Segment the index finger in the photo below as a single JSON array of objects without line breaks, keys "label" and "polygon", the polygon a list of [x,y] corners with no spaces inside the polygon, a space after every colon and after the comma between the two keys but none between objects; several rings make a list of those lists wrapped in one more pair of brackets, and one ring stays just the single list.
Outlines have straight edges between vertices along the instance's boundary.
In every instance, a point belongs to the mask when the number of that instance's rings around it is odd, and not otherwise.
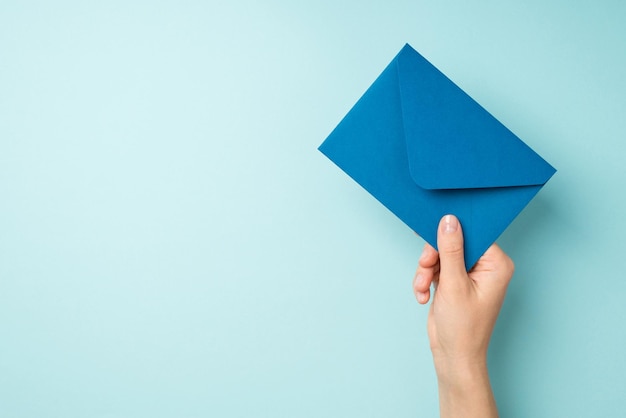
[{"label": "index finger", "polygon": [[425,268],[432,268],[437,264],[439,260],[439,256],[437,250],[433,247],[430,244],[426,243],[423,250],[422,254],[419,260],[419,266]]}]

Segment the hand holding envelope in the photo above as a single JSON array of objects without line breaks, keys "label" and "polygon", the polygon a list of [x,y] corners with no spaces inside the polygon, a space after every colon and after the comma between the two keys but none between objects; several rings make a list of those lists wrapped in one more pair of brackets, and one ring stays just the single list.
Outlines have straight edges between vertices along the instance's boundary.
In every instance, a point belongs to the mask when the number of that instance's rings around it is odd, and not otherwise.
[{"label": "hand holding envelope", "polygon": [[498,417],[497,407],[489,379],[487,355],[490,340],[514,270],[513,261],[495,244],[489,247],[470,272],[466,272],[463,254],[463,228],[453,215],[446,215],[440,222],[438,230],[438,252],[429,244],[425,245],[413,283],[414,292],[419,303],[424,304],[430,299],[430,287],[434,283],[435,289],[428,315],[427,326],[429,342],[437,375],[441,417]]},{"label": "hand holding envelope", "polygon": [[407,44],[392,61],[318,149],[430,244],[437,249],[437,226],[441,217],[449,213],[457,215],[464,229],[465,241],[465,265],[468,270],[513,220],[552,176],[557,171],[423,57]]}]

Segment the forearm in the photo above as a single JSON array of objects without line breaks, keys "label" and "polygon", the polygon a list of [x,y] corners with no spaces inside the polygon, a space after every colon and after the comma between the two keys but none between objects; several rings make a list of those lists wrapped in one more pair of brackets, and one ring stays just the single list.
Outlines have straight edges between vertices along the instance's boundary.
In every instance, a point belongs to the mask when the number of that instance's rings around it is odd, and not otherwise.
[{"label": "forearm", "polygon": [[496,405],[489,379],[486,361],[468,362],[435,361],[435,365],[437,370],[441,418],[455,418],[459,417],[468,418],[497,418],[498,414]]}]

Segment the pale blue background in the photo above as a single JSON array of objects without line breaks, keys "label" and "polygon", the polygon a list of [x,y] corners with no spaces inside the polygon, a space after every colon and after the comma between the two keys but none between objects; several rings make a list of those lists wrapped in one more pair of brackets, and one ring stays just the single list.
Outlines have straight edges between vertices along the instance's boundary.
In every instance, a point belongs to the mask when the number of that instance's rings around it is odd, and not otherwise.
[{"label": "pale blue background", "polygon": [[414,46],[560,171],[499,240],[518,266],[493,339],[490,360],[492,378],[502,417],[616,417],[626,411],[626,317],[624,261],[626,198],[626,3],[617,1],[353,2],[329,1],[167,1],[47,2],[2,0],[0,12],[0,417],[437,417],[436,385],[425,332],[426,308],[416,305],[410,285],[422,243],[411,231],[318,152],[316,148],[406,41]]}]

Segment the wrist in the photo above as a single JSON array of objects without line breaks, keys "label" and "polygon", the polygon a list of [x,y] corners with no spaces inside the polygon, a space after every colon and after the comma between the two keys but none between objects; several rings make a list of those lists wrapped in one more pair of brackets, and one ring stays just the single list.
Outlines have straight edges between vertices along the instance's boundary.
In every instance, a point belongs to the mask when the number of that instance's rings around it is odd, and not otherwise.
[{"label": "wrist", "polygon": [[435,366],[437,374],[441,416],[445,417],[490,418],[497,418],[498,414],[489,379],[486,358],[481,356],[476,358],[457,358],[453,359],[447,358],[440,358],[435,361]]},{"label": "wrist", "polygon": [[457,387],[461,390],[478,382],[488,381],[488,372],[486,355],[466,356],[460,356],[454,357],[443,355],[437,355],[433,353],[434,364],[439,384],[447,386],[451,388]]}]

